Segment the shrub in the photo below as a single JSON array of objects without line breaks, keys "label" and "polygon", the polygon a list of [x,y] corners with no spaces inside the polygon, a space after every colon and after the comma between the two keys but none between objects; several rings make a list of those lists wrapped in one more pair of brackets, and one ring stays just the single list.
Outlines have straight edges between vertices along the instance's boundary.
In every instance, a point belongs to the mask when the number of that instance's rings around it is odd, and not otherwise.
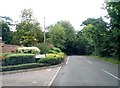
[{"label": "shrub", "polygon": [[52,50],[58,52],[58,53],[62,51],[58,48],[54,47],[53,49],[52,47]]},{"label": "shrub", "polygon": [[43,54],[47,53],[50,49],[51,47],[52,49],[53,45],[46,42],[47,43],[39,43],[34,46],[36,46],[41,50],[41,54]]},{"label": "shrub", "polygon": [[49,53],[56,54],[61,52],[62,51],[58,48],[54,47],[55,48],[51,48],[48,52]]},{"label": "shrub", "polygon": [[24,64],[12,66],[4,66],[0,68],[1,69],[3,69],[0,71],[7,71],[18,70],[23,69],[36,68],[46,66],[48,66],[48,64],[40,63],[31,63],[27,64]]},{"label": "shrub", "polygon": [[3,66],[14,65],[23,64],[30,63],[34,63],[35,62],[34,55],[35,54],[10,54],[12,55],[7,55],[5,59],[2,60],[2,64]]},{"label": "shrub", "polygon": [[51,65],[55,65],[61,63],[63,60],[63,58],[55,57],[45,57],[47,58],[43,58],[37,61],[40,63],[45,63]]},{"label": "shrub", "polygon": [[46,57],[56,57],[56,54],[46,54]]},{"label": "shrub", "polygon": [[40,49],[36,47],[19,47],[17,50],[18,53],[26,53],[39,54],[40,53]]},{"label": "shrub", "polygon": [[63,52],[61,52],[56,55],[58,55],[63,58],[64,58],[64,54],[65,55]]},{"label": "shrub", "polygon": [[59,53],[58,52],[51,50],[49,50],[48,53],[55,54]]},{"label": "shrub", "polygon": [[64,53],[60,52],[62,53],[52,54],[46,54],[46,57],[53,57],[64,58]]}]

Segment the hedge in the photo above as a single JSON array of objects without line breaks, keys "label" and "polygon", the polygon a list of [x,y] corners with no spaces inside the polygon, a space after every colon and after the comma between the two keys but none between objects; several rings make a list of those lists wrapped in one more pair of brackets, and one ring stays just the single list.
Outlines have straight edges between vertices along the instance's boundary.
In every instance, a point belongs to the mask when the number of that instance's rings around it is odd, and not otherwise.
[{"label": "hedge", "polygon": [[63,60],[63,58],[57,57],[45,57],[47,58],[43,58],[37,61],[40,63],[45,63],[51,65],[55,65],[61,63]]},{"label": "hedge", "polygon": [[59,48],[53,47],[51,50],[55,51],[59,53],[62,52]]},{"label": "hedge", "polygon": [[48,64],[43,63],[45,64],[41,63],[31,63],[27,64],[24,64],[11,66],[4,66],[0,68],[1,69],[3,70],[0,70],[1,71],[8,71],[19,70],[23,69],[36,68],[46,66],[48,66]]},{"label": "hedge", "polygon": [[61,52],[62,52],[59,48],[53,47],[55,48],[52,48],[47,52],[53,54],[57,54]]},{"label": "hedge", "polygon": [[19,47],[17,50],[18,53],[26,53],[39,54],[40,53],[40,49],[36,47]]},{"label": "hedge", "polygon": [[46,57],[59,57],[64,58],[64,53],[60,52],[62,53],[52,54],[46,54]]},{"label": "hedge", "polygon": [[36,62],[34,58],[34,54],[10,54],[12,55],[7,55],[5,59],[2,60],[2,64],[3,66],[16,65],[21,64],[32,63]]},{"label": "hedge", "polygon": [[48,53],[49,54],[56,54],[59,53],[53,50],[49,50]]}]

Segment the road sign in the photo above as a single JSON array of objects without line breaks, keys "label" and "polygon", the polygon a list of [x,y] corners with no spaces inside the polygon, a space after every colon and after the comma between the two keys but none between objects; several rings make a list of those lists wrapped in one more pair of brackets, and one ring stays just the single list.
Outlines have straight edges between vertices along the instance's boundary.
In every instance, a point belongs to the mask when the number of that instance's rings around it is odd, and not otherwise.
[{"label": "road sign", "polygon": [[37,54],[36,53],[35,58],[45,58],[46,57],[45,54]]}]

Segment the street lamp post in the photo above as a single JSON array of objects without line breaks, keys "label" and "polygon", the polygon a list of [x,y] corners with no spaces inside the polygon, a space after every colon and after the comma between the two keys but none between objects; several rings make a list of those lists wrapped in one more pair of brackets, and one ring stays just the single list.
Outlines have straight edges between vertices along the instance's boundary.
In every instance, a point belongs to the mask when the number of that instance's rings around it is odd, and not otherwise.
[{"label": "street lamp post", "polygon": [[45,37],[46,39],[45,32],[45,16],[44,19],[44,45],[45,43]]}]

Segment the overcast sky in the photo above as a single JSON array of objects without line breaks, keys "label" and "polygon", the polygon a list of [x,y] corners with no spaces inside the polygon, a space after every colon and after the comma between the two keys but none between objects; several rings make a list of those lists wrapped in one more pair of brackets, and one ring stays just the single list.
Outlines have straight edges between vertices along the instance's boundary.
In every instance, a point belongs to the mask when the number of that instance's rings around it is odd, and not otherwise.
[{"label": "overcast sky", "polygon": [[23,10],[25,7],[26,9],[31,8],[33,10],[33,14],[35,18],[39,21],[42,27],[43,27],[44,17],[46,17],[46,26],[56,23],[57,21],[64,20],[70,21],[70,22],[76,30],[80,30],[80,25],[82,22],[83,21],[90,17],[98,17],[102,16],[106,14],[106,11],[104,11],[101,9],[102,5],[103,2],[104,4],[104,0],[1,0],[0,3],[0,16],[7,16],[11,17],[14,21],[20,20],[20,16],[21,10]]}]

